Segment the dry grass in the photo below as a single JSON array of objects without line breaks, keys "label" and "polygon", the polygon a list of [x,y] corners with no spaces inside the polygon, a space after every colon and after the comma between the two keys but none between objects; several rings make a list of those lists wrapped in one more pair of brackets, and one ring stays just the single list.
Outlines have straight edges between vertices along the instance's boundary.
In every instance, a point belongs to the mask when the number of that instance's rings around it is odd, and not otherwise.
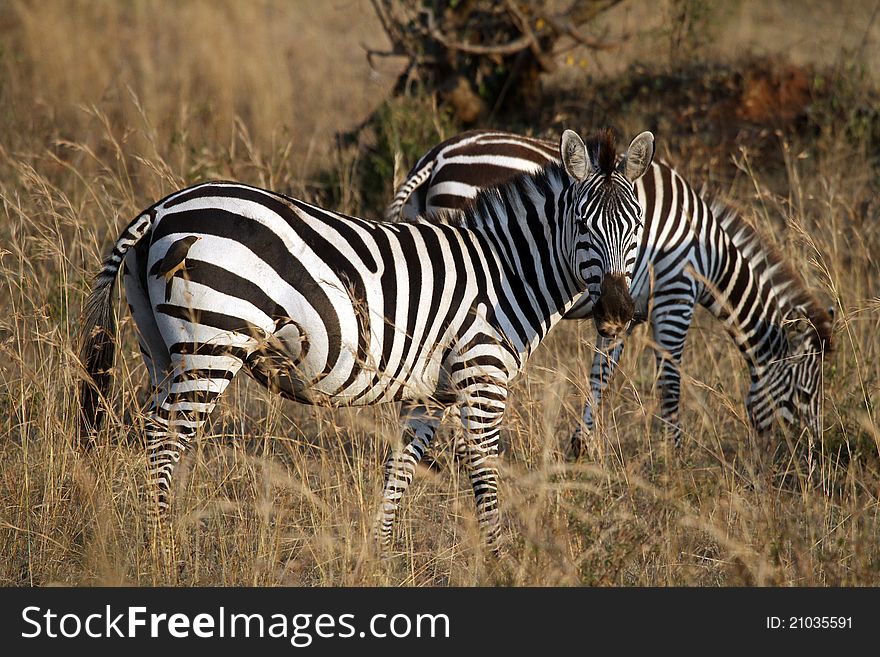
[{"label": "dry grass", "polygon": [[[879,425],[875,402],[880,384],[880,281],[877,174],[862,150],[830,129],[816,144],[779,147],[783,169],[768,172],[738,153],[739,173],[731,189],[745,213],[781,243],[820,294],[838,307],[837,350],[826,367],[825,436],[812,453],[788,436],[775,445],[756,444],[749,434],[742,401],[748,378],[738,353],[713,319],[700,312],[685,356],[683,394],[684,448],[676,454],[650,426],[656,403],[647,331],[634,334],[600,418],[601,455],[589,463],[566,464],[561,456],[584,397],[594,331],[589,325],[566,324],[555,331],[515,388],[504,435],[507,446],[501,494],[511,542],[508,558],[497,564],[480,554],[471,491],[453,462],[442,472],[420,471],[402,510],[396,557],[385,563],[371,557],[370,525],[381,493],[382,460],[398,431],[393,407],[332,411],[285,403],[241,376],[221,401],[204,436],[175,476],[174,522],[182,564],[178,583],[189,585],[580,585],[880,585]],[[85,456],[75,446],[76,321],[89,281],[107,244],[138,210],[185,182],[221,176],[308,195],[308,177],[332,154],[331,132],[361,120],[380,91],[366,76],[359,53],[337,56],[337,50],[376,36],[362,4],[344,3],[322,10],[298,3],[262,3],[254,13],[238,2],[173,4],[143,0],[130,3],[13,3],[0,7],[0,275],[0,378],[0,584],[152,584],[165,581],[147,543],[141,496],[146,460],[132,437],[146,375],[124,306],[111,417],[97,449]],[[345,204],[356,208],[357,195],[342,189]],[[340,161],[340,181],[346,182],[351,161]],[[320,28],[296,29],[297,22],[319,21]]]}]

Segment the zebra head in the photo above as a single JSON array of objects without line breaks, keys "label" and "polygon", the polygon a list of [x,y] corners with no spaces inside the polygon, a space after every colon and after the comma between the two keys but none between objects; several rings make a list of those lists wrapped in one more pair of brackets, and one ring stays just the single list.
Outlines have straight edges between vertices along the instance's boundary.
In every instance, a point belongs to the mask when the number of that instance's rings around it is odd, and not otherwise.
[{"label": "zebra head", "polygon": [[794,426],[807,429],[816,437],[822,430],[821,404],[823,395],[823,365],[824,355],[832,350],[831,335],[832,313],[823,311],[787,321],[782,330],[785,346],[780,356],[764,366],[753,366],[752,371],[752,382],[746,401],[750,422],[759,433],[767,433],[775,421],[784,426]]},{"label": "zebra head", "polygon": [[635,138],[622,158],[618,162],[613,132],[607,129],[599,132],[588,148],[578,135],[569,129],[563,133],[560,146],[561,157],[565,170],[574,180],[568,210],[572,215],[566,223],[574,229],[575,233],[570,243],[575,245],[571,255],[572,272],[585,287],[593,302],[597,328],[602,335],[612,336],[624,330],[633,318],[634,304],[629,292],[639,242],[643,226],[641,206],[636,197],[634,183],[650,167],[654,152],[654,138],[651,132],[643,132]]}]

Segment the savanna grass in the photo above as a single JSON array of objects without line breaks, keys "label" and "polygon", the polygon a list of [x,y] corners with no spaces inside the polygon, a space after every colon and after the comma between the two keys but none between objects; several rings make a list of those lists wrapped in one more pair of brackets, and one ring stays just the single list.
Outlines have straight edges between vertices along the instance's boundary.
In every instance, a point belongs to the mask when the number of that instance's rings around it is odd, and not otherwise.
[{"label": "savanna grass", "polygon": [[[824,436],[811,447],[794,434],[761,441],[750,434],[743,401],[749,381],[739,354],[716,320],[699,311],[683,363],[682,450],[674,451],[652,427],[657,398],[648,330],[636,330],[597,420],[596,457],[572,465],[563,454],[585,394],[595,332],[589,324],[565,323],[549,338],[512,391],[500,492],[509,541],[507,556],[498,564],[481,553],[470,487],[453,458],[441,451],[438,470],[420,469],[402,512],[395,556],[386,562],[373,557],[370,529],[382,487],[382,461],[399,432],[394,407],[330,410],[285,403],[242,375],[234,382],[174,480],[172,519],[181,563],[173,582],[184,585],[879,585],[880,573],[877,391],[880,386],[880,237],[876,166],[849,133],[829,127],[815,142],[778,142],[783,169],[766,170],[745,151],[734,154],[738,171],[725,195],[789,255],[812,289],[836,308],[835,350],[825,367]],[[361,211],[357,155],[326,146],[314,123],[330,92],[283,107],[297,85],[260,37],[247,41],[252,53],[225,32],[224,13],[232,12],[269,43],[277,28],[246,15],[239,3],[188,3],[183,10],[222,47],[218,62],[198,48],[183,50],[173,35],[151,42],[171,21],[171,4],[146,2],[87,4],[85,12],[71,13],[53,3],[24,3],[0,10],[13,23],[0,62],[2,74],[0,164],[0,529],[0,584],[154,584],[168,582],[149,539],[144,508],[145,459],[139,434],[146,376],[125,304],[119,300],[120,341],[107,423],[88,454],[78,448],[75,387],[83,373],[76,359],[78,316],[90,281],[109,242],[136,212],[179,186],[214,177],[239,179],[309,198],[329,166],[342,210]],[[76,20],[67,52],[43,55],[38,46],[66,29]],[[324,111],[327,122],[342,123],[351,106]],[[298,11],[268,2],[260,10],[286,12]],[[449,441],[455,423],[446,422],[439,442]],[[332,18],[323,38],[337,38]]]}]

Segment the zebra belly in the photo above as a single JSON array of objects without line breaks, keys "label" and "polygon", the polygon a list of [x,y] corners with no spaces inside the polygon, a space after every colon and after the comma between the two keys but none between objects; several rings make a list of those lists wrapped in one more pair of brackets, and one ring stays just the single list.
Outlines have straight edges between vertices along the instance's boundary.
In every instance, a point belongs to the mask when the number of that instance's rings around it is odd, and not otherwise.
[{"label": "zebra belly", "polygon": [[[167,345],[189,343],[193,345],[188,351],[196,355],[181,355],[178,368],[189,369],[189,361],[198,362],[200,367],[205,367],[203,353],[240,355],[245,370],[257,381],[276,394],[301,403],[334,406],[356,406],[407,400],[438,400],[450,397],[448,379],[440,361],[443,349],[435,349],[429,354],[419,354],[412,366],[407,369],[397,367],[397,363],[387,363],[380,367],[373,358],[357,358],[358,344],[340,344],[339,358],[329,361],[327,349],[311,349],[312,343],[325,337],[324,332],[310,332],[308,327],[286,319],[273,333],[271,327],[255,336],[256,329],[223,331],[200,323],[204,319],[198,310],[190,310],[186,316],[176,317],[160,312],[156,319]],[[199,295],[186,295],[197,304]],[[188,284],[185,289],[190,290],[195,286]]]},{"label": "zebra belly", "polygon": [[286,325],[261,343],[245,361],[244,365],[253,378],[275,393],[292,400],[303,403],[332,406],[357,406],[407,400],[441,400],[450,396],[440,364],[438,349],[436,355],[422,360],[410,371],[395,374],[389,369],[381,371],[355,361],[349,370],[344,390],[328,391],[328,386],[321,383],[326,377],[314,373],[320,363],[310,361],[302,348],[308,337],[301,334],[300,329],[286,330],[292,325]]},{"label": "zebra belly", "polygon": [[[165,344],[189,343],[175,363],[176,368],[189,369],[187,354],[223,353],[234,356],[259,381],[280,394],[299,401],[343,406],[446,397],[449,387],[440,362],[448,351],[450,326],[459,326],[469,311],[473,289],[461,290],[450,275],[451,259],[430,259],[426,240],[414,226],[406,229],[408,240],[395,237],[401,228],[365,233],[361,251],[355,252],[333,229],[333,223],[306,217],[289,217],[284,221],[265,209],[234,200],[225,202],[240,216],[246,209],[249,222],[243,235],[260,234],[272,247],[228,237],[224,221],[189,217],[185,205],[174,206],[181,214],[163,217],[151,245],[147,270],[150,301]],[[179,271],[166,278],[156,266],[175,242],[192,233],[202,238],[191,246]],[[301,220],[304,228],[323,235],[319,251],[293,233],[287,223]],[[417,259],[404,268],[404,245],[418,253]],[[449,278],[442,286],[442,298],[433,303],[441,276]],[[451,295],[460,295],[453,305]]]}]

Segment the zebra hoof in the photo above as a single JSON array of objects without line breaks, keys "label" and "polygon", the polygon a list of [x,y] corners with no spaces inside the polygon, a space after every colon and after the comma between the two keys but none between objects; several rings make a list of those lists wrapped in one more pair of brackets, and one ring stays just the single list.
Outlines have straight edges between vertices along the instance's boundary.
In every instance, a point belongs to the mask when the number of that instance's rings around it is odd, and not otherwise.
[{"label": "zebra hoof", "polygon": [[651,433],[660,433],[664,441],[665,441],[677,451],[681,450],[683,442],[683,432],[680,426],[676,422],[665,419],[659,416],[654,416],[651,421]]},{"label": "zebra hoof", "polygon": [[389,540],[384,540],[380,538],[374,537],[372,542],[372,546],[370,550],[372,556],[382,562],[387,562],[391,560],[394,555],[392,548],[392,542]]},{"label": "zebra hoof", "polygon": [[566,460],[570,462],[577,462],[593,454],[591,439],[591,434],[585,433],[581,427],[577,427],[571,435],[569,451],[566,455]]},{"label": "zebra hoof", "polygon": [[505,540],[503,543],[487,549],[484,553],[484,561],[482,565],[485,570],[484,574],[481,578],[483,585],[502,586],[517,586],[518,561],[513,555],[511,545]]},{"label": "zebra hoof", "polygon": [[510,547],[505,539],[499,535],[495,540],[490,543],[484,543],[484,551],[489,563],[503,563],[509,559],[510,555]]},{"label": "zebra hoof", "polygon": [[664,428],[664,436],[667,441],[672,447],[674,451],[679,452],[682,450],[683,442],[683,435],[682,430],[678,427],[667,427]]}]

